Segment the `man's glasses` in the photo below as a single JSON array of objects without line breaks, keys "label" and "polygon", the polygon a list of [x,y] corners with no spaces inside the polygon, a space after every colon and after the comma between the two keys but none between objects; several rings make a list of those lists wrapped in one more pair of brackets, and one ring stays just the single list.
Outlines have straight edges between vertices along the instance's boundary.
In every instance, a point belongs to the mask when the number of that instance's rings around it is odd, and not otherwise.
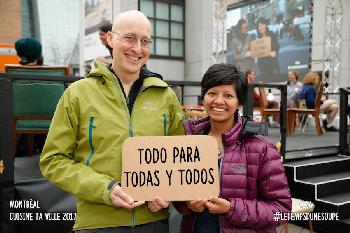
[{"label": "man's glasses", "polygon": [[137,44],[140,39],[141,46],[144,47],[150,47],[151,43],[152,43],[151,39],[147,38],[141,38],[139,39],[137,35],[133,33],[129,33],[123,34],[117,32],[113,32],[112,30],[112,33],[120,36],[119,38],[120,40],[128,42],[128,43],[133,45]]}]

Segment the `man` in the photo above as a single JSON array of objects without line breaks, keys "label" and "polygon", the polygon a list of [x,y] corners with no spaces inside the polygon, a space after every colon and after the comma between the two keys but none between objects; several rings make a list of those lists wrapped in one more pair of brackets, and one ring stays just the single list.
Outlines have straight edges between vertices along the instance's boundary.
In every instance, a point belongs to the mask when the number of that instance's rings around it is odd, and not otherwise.
[{"label": "man", "polygon": [[145,15],[138,11],[130,11],[119,14],[114,22],[112,31],[107,33],[107,43],[113,48],[113,61],[109,69],[99,62],[95,62],[94,68],[86,78],[70,85],[63,95],[57,107],[41,157],[40,164],[43,175],[54,184],[78,197],[77,212],[74,230],[78,232],[131,232],[156,232],[168,232],[168,203],[157,197],[145,204],[141,202],[135,202],[131,196],[124,192],[119,185],[121,178],[122,152],[122,144],[125,139],[132,136],[163,135],[182,135],[184,131],[182,122],[183,114],[175,94],[167,84],[146,69],[142,67],[150,57],[151,24]]},{"label": "man", "polygon": [[19,64],[23,65],[43,65],[42,49],[42,45],[41,44],[36,38],[30,37],[26,37],[24,38],[18,39],[15,43],[15,47],[17,54],[20,58]]},{"label": "man", "polygon": [[[250,70],[246,71],[246,76],[248,84],[253,84],[255,81],[255,76],[256,78],[255,71],[253,70]],[[256,107],[260,107],[260,95],[258,91],[254,89],[253,92],[253,106]],[[268,100],[268,104],[267,108],[272,109],[279,109],[279,104],[277,101],[273,100]],[[279,115],[274,114],[272,117],[273,117],[273,121],[272,126],[279,128]]]},{"label": "man", "polygon": [[106,64],[110,64],[112,63],[113,53],[113,49],[108,45],[107,38],[107,33],[110,31],[112,31],[112,24],[108,22],[106,23],[102,23],[98,28],[99,34],[99,38],[104,46],[109,50],[110,54],[111,57],[105,57],[101,56],[97,57],[97,61],[98,60]]}]

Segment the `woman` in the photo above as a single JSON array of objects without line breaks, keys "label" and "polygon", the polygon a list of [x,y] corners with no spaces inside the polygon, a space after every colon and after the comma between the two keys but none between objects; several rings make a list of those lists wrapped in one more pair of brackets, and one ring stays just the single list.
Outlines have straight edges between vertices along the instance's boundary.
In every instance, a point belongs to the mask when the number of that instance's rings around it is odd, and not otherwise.
[{"label": "woman", "polygon": [[270,37],[271,39],[271,51],[268,57],[262,57],[258,58],[258,65],[262,79],[262,80],[267,79],[271,79],[271,77],[275,72],[275,74],[279,74],[279,63],[277,57],[277,56],[279,49],[279,44],[277,38],[277,37],[273,32],[268,29],[267,25],[267,21],[264,17],[260,17],[258,20],[257,25],[258,38],[263,38]]},{"label": "woman", "polygon": [[299,77],[299,75],[297,71],[295,70],[290,70],[288,73],[288,79],[289,81],[287,83],[287,107],[289,108],[293,108],[298,107],[297,100],[298,95],[302,89],[302,83],[298,81]]},{"label": "woman", "polygon": [[183,216],[181,226],[181,233],[251,232],[267,233],[276,232],[275,228],[284,222],[278,220],[274,221],[274,213],[288,213],[291,209],[291,197],[283,167],[276,147],[266,139],[260,136],[253,136],[245,126],[245,121],[238,115],[238,108],[246,102],[247,84],[242,73],[233,65],[225,64],[216,64],[209,68],[205,74],[201,83],[203,104],[209,116],[196,121],[186,121],[185,126],[187,134],[192,135],[202,134],[212,136],[217,140],[220,152],[218,158],[220,177],[220,197],[213,197],[207,200],[200,197],[198,199],[186,202],[175,202],[174,205]]},{"label": "woman", "polygon": [[238,66],[240,67],[241,71],[253,70],[253,60],[251,56],[250,47],[250,43],[252,39],[251,37],[252,36],[247,33],[247,21],[243,19],[240,19],[237,24],[235,28],[235,35],[232,40],[233,46],[233,56],[234,60],[233,63]]},{"label": "woman", "polygon": [[[307,108],[313,109],[315,108],[316,90],[316,86],[318,85],[319,81],[319,77],[317,73],[315,72],[310,72],[305,75],[303,82],[303,88],[298,98],[301,99],[305,99]],[[326,131],[338,131],[338,130],[333,124],[334,119],[338,111],[339,107],[335,100],[333,99],[325,99],[323,96],[321,100],[320,111],[327,113],[327,118],[323,120],[323,127],[324,127]]]}]

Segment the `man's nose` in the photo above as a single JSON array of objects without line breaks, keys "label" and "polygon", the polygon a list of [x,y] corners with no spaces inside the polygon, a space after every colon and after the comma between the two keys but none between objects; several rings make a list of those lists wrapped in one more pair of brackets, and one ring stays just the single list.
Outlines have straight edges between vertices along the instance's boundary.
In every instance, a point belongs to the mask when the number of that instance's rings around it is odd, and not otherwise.
[{"label": "man's nose", "polygon": [[142,51],[142,47],[141,42],[139,39],[133,44],[133,47],[136,51],[140,52],[138,51]]}]

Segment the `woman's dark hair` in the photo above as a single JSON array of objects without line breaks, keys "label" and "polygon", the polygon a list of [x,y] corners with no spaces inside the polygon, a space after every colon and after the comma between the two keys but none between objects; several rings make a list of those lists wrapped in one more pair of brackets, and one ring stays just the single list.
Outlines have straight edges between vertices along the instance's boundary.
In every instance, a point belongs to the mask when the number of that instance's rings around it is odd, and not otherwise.
[{"label": "woman's dark hair", "polygon": [[210,67],[205,73],[201,82],[201,98],[203,99],[207,91],[211,88],[222,85],[228,85],[232,84],[234,86],[239,104],[241,106],[245,104],[246,97],[247,93],[247,81],[242,72],[234,65],[221,63],[223,64],[215,64]]},{"label": "woman's dark hair", "polygon": [[104,22],[100,24],[98,28],[98,30],[99,30],[106,33],[109,31],[112,31],[112,24],[108,22]]},{"label": "woman's dark hair", "polygon": [[259,23],[266,25],[266,34],[267,34],[269,30],[267,26],[268,22],[267,21],[264,17],[260,17],[257,22],[256,27],[257,33],[259,38],[262,37],[261,33],[259,31]]},{"label": "woman's dark hair", "polygon": [[242,34],[241,29],[243,24],[247,24],[247,21],[244,19],[240,19],[236,25],[235,28],[236,35],[240,35]]}]

